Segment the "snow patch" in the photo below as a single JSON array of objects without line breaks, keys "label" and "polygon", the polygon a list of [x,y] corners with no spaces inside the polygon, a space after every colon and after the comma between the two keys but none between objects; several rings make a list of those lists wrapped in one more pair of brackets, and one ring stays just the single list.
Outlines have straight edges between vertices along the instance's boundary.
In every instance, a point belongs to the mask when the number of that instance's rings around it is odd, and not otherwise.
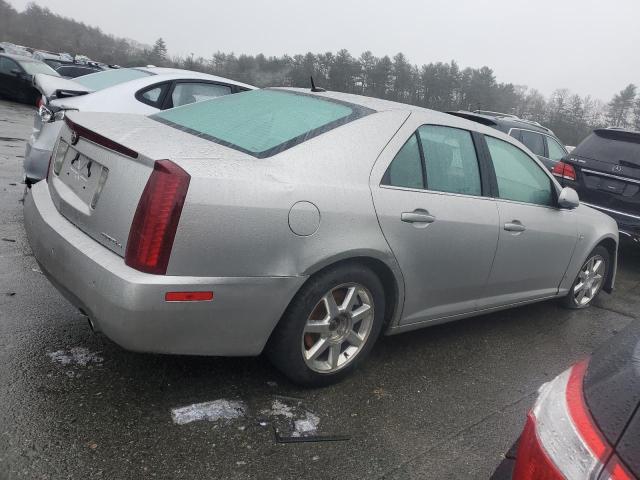
[{"label": "snow patch", "polygon": [[294,420],[294,430],[292,433],[292,437],[298,437],[314,435],[317,433],[318,427],[320,420],[318,416],[310,412],[306,412],[305,418]]},{"label": "snow patch", "polygon": [[105,360],[96,353],[89,350],[83,347],[74,347],[69,350],[61,350],[49,353],[48,354],[52,361],[64,366],[86,366],[90,363],[100,364]]},{"label": "snow patch", "polygon": [[246,412],[246,407],[244,402],[221,399],[218,400],[195,404],[179,408],[172,409],[171,414],[173,422],[179,425],[182,425],[196,421],[206,420],[212,422],[220,420],[230,420],[244,416]]}]

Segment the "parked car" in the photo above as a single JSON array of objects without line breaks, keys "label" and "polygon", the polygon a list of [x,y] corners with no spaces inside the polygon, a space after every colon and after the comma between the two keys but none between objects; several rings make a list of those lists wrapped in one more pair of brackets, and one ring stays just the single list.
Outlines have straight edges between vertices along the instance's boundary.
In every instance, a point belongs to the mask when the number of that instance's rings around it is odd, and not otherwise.
[{"label": "parked car", "polygon": [[447,113],[481,123],[492,127],[504,132],[520,141],[539,158],[548,169],[552,170],[556,163],[562,159],[568,152],[566,148],[551,130],[536,122],[522,119],[514,115],[488,111],[478,110],[473,112],[461,111],[452,111]]},{"label": "parked car", "polygon": [[24,162],[25,182],[30,185],[44,178],[54,145],[63,124],[62,120],[68,111],[79,111],[136,113],[147,115],[169,108],[250,89],[255,87],[221,77],[185,70],[154,67],[111,69],[69,80],[61,78],[57,79],[37,76],[34,81],[42,96],[38,112],[34,119],[34,127],[27,143]]},{"label": "parked car", "polygon": [[621,234],[635,241],[640,241],[640,132],[613,128],[596,129],[553,169],[553,173],[561,183],[576,189],[586,204],[611,216],[617,221]]},{"label": "parked car", "polygon": [[55,69],[63,78],[74,78],[102,71],[108,69],[97,63],[87,63],[65,62],[55,62],[59,65]]},{"label": "parked car", "polygon": [[524,429],[519,441],[494,473],[492,480],[577,479],[627,480],[640,479],[640,372],[639,363],[640,341],[640,322],[636,321],[598,349],[589,361],[582,361],[540,388],[537,401],[528,415]]},{"label": "parked car", "polygon": [[50,76],[60,76],[57,72],[41,61],[35,60],[29,57],[0,53],[0,95],[10,99],[36,106],[36,102],[40,97],[40,93],[32,86],[32,79],[34,75],[38,74]]},{"label": "parked car", "polygon": [[74,112],[67,114],[46,180],[33,186],[25,201],[25,223],[32,250],[45,275],[109,337],[123,347],[138,351],[207,355],[258,355],[264,350],[273,363],[296,383],[319,386],[340,380],[362,362],[381,332],[392,334],[527,303],[558,298],[569,308],[586,308],[601,291],[612,291],[616,269],[618,230],[612,218],[580,204],[575,191],[561,188],[551,173],[514,138],[478,123],[417,107],[348,94],[312,92],[300,89],[263,89],[175,108],[149,116]]}]

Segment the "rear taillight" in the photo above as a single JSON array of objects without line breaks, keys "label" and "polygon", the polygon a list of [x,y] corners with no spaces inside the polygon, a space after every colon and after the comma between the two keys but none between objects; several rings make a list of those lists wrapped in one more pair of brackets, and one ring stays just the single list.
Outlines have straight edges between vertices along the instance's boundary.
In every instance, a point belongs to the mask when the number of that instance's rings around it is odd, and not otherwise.
[{"label": "rear taillight", "polygon": [[153,171],[146,185],[136,210],[128,239],[125,256],[125,263],[129,266],[143,272],[162,275],[166,274],[168,264],[180,217],[190,181],[190,176],[184,170],[174,163],[168,160],[160,160],[155,162]]},{"label": "rear taillight", "polygon": [[563,179],[574,181],[576,180],[576,172],[574,168],[571,164],[566,163],[562,161],[558,161],[554,166],[552,171],[553,175]]},{"label": "rear taillight", "polygon": [[585,403],[583,391],[583,380],[587,365],[586,360],[576,365],[541,388],[539,397],[528,417],[526,426],[520,439],[513,480],[534,480],[577,479],[596,478],[603,469],[612,452],[611,448],[597,427]]},{"label": "rear taillight", "polygon": [[36,106],[39,110],[40,107],[45,105],[45,103],[43,99],[43,97],[39,97],[36,102]]}]

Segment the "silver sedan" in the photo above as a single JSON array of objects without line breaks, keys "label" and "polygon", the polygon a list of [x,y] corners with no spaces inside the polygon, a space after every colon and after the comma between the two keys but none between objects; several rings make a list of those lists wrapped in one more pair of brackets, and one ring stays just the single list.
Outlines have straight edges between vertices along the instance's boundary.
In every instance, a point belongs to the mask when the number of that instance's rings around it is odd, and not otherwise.
[{"label": "silver sedan", "polygon": [[47,180],[33,186],[25,202],[25,223],[34,254],[50,281],[89,318],[94,327],[128,350],[203,355],[257,355],[263,352],[292,380],[303,385],[324,385],[342,378],[363,361],[381,332],[393,334],[533,302],[556,299],[573,309],[588,307],[601,290],[613,291],[619,230],[611,218],[580,204],[575,190],[561,187],[534,155],[513,138],[474,122],[412,106],[352,95],[292,89],[266,89],[241,93],[160,112],[149,117],[123,114],[69,113],[55,148]]}]

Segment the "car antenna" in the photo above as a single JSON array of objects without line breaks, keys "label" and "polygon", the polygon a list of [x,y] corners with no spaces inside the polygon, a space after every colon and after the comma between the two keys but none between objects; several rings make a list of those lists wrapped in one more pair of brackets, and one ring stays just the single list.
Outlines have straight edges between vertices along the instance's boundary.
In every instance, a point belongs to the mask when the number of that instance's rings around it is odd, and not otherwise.
[{"label": "car antenna", "polygon": [[311,86],[311,91],[314,92],[326,92],[326,90],[322,88],[318,87],[316,87],[314,80],[312,76],[310,76]]}]

